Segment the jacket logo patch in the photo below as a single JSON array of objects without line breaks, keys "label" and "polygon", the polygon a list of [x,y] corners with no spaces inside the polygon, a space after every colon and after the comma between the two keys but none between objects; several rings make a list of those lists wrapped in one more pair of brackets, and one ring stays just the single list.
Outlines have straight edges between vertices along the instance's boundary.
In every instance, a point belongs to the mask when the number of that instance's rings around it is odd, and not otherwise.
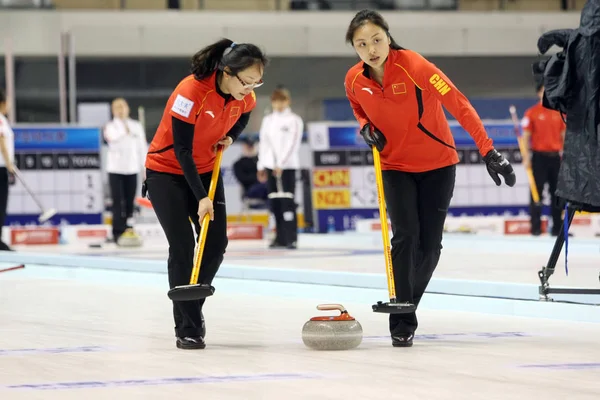
[{"label": "jacket logo patch", "polygon": [[406,84],[403,82],[399,83],[396,83],[392,85],[393,94],[396,95],[405,94],[406,92]]},{"label": "jacket logo patch", "polygon": [[232,107],[230,113],[230,117],[238,117],[240,112],[240,107],[239,107],[235,106],[237,107]]},{"label": "jacket logo patch", "polygon": [[451,88],[438,74],[434,74],[430,77],[429,81],[434,87],[442,96],[449,92]]},{"label": "jacket logo patch", "polygon": [[193,101],[183,96],[178,94],[172,106],[171,110],[176,113],[186,118],[188,118],[192,109],[194,105]]}]

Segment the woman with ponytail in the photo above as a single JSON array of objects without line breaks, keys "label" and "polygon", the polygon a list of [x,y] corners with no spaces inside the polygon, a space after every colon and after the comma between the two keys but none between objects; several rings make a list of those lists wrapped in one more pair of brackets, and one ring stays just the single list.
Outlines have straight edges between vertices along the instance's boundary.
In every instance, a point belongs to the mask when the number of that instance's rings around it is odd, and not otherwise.
[{"label": "woman with ponytail", "polygon": [[[508,186],[514,186],[516,178],[511,165],[494,147],[478,115],[468,100],[442,71],[418,53],[401,47],[392,39],[388,24],[379,13],[367,9],[357,13],[349,25],[345,40],[351,44],[361,60],[348,70],[345,80],[346,94],[360,127],[359,132],[369,146],[375,146],[380,154],[384,192],[392,228],[391,251],[397,302],[418,305],[436,268],[441,254],[444,223],[453,193],[456,173],[455,167],[459,160],[453,137],[443,109],[447,109],[473,138],[489,174],[498,187],[501,183],[500,174]],[[407,314],[389,314],[389,326],[393,347],[410,347],[418,324],[415,312]]]},{"label": "woman with ponytail", "polygon": [[[256,98],[253,89],[263,85],[262,78],[267,59],[261,50],[253,44],[237,44],[226,38],[200,50],[192,59],[191,74],[180,81],[168,100],[161,121],[149,148],[146,160],[146,178],[143,191],[147,191],[155,212],[169,244],[168,273],[170,287],[188,284],[193,264],[194,251],[197,240],[190,224],[190,218],[194,223],[196,235],[200,230],[200,223],[206,213],[211,219],[207,235],[198,283],[210,284],[220,267],[227,245],[225,196],[222,178],[219,177],[213,202],[208,197],[208,189],[216,156],[217,144],[227,148],[237,139],[248,123],[250,113],[256,105]],[[197,301],[174,301],[173,308],[175,326],[176,346],[183,349],[205,349],[205,330],[202,309],[205,299]]]}]

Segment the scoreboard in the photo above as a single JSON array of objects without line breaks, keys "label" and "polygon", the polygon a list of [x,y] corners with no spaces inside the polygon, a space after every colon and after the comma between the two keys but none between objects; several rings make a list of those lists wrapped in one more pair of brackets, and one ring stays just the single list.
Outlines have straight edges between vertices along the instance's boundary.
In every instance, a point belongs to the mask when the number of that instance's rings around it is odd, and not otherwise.
[{"label": "scoreboard", "polygon": [[[356,220],[363,218],[379,218],[376,181],[371,149],[365,144],[358,131],[358,124],[337,122],[317,122],[307,124],[309,144],[312,152],[312,193],[314,220],[319,232],[350,230],[354,229]],[[457,167],[455,188],[449,211],[449,215],[491,215],[527,213],[529,209],[529,188],[526,174],[521,162],[521,158],[512,122],[498,121],[484,121],[487,133],[494,141],[495,148],[505,156],[513,166],[517,179],[516,185],[511,188],[505,185],[497,187],[488,174],[480,154],[473,140],[458,123],[450,122],[460,162]]]},{"label": "scoreboard", "polygon": [[[46,209],[53,208],[57,210],[57,214],[51,219],[51,223],[56,225],[62,222],[73,224],[101,224],[104,208],[104,201],[100,154],[101,148],[101,128],[72,127],[68,126],[15,126],[13,130],[15,135],[15,163],[20,170],[26,183]],[[19,180],[9,190],[7,225],[21,225],[36,224],[41,211],[23,185]]]}]

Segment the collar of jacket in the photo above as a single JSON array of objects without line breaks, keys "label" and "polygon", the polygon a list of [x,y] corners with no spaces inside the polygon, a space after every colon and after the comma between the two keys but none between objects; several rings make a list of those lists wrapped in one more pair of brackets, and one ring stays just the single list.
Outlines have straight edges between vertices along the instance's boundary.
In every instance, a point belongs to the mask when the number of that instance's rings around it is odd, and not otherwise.
[{"label": "collar of jacket", "polygon": [[278,115],[282,115],[289,114],[291,113],[291,109],[290,107],[286,107],[285,109],[281,111],[277,111],[273,110],[273,114]]},{"label": "collar of jacket", "polygon": [[215,70],[210,78],[210,81],[214,86],[216,93],[224,99],[226,103],[231,100],[234,98],[229,94],[225,94],[220,88],[218,83],[219,79],[222,75],[222,71],[216,70]]}]

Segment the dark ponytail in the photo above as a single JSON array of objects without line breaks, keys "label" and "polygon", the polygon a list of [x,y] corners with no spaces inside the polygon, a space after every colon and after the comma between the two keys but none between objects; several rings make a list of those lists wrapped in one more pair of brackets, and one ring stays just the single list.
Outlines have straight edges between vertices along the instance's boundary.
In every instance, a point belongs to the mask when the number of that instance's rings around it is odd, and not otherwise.
[{"label": "dark ponytail", "polygon": [[372,10],[365,9],[358,12],[351,21],[346,34],[346,42],[353,45],[353,40],[356,30],[363,25],[370,22],[371,23],[382,28],[390,39],[390,48],[397,50],[404,50],[404,48],[399,45],[390,34],[389,30],[389,26],[381,14]]},{"label": "dark ponytail", "polygon": [[203,79],[208,77],[216,70],[223,71],[226,66],[231,74],[236,74],[252,65],[259,64],[264,67],[268,64],[268,59],[258,47],[252,44],[245,43],[237,44],[228,39],[222,39],[217,42],[202,49],[193,56],[191,70],[192,74],[198,79]]}]

